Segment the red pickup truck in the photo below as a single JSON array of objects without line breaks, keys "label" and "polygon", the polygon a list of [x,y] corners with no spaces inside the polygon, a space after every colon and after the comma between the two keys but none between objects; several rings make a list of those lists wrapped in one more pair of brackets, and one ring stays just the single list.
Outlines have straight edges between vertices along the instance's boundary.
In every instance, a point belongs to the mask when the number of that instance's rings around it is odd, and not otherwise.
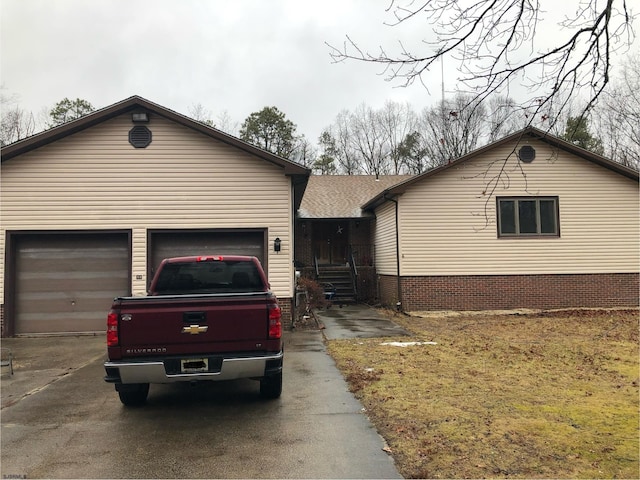
[{"label": "red pickup truck", "polygon": [[106,373],[105,381],[114,384],[122,403],[129,406],[145,404],[150,383],[159,383],[213,381],[250,378],[260,380],[260,394],[265,398],[279,398],[282,390],[283,351],[281,311],[260,263],[255,257],[237,256],[194,256],[165,259],[160,265],[152,281],[148,297],[119,297],[115,299],[107,318],[107,343],[108,359],[104,365]]}]

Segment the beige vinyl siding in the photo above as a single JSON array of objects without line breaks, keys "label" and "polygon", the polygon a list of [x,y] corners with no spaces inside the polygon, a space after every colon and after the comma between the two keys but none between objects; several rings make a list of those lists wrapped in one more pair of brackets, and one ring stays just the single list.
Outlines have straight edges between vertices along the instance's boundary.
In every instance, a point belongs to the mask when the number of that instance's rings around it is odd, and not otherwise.
[{"label": "beige vinyl siding", "polygon": [[[153,114],[148,126],[153,136],[152,142],[146,149],[135,149],[128,142],[128,132],[132,127],[130,115],[126,114],[3,163],[1,201],[2,242],[5,230],[77,230],[132,229],[132,292],[143,295],[146,287],[147,229],[240,228],[268,228],[268,273],[275,294],[285,297],[292,297],[292,195],[290,178],[285,176],[281,168]],[[277,236],[282,240],[282,250],[278,255],[273,252],[273,241]]]},{"label": "beige vinyl siding", "polygon": [[[4,280],[6,261],[5,255],[6,245],[5,239],[6,237],[5,227],[4,226],[2,217],[0,217],[0,304],[4,305],[5,301],[4,290]],[[2,207],[2,203],[1,190],[0,193],[0,210]],[[0,182],[1,180],[1,174],[0,176]]]},{"label": "beige vinyl siding", "polygon": [[397,275],[397,264],[395,206],[394,202],[387,202],[376,210],[376,224],[374,237],[375,253],[375,262],[377,273],[383,275]]},{"label": "beige vinyl siding", "polygon": [[[538,155],[532,164],[521,164],[512,154],[492,196],[482,193],[491,189],[490,184],[496,177],[504,159],[512,152],[513,146],[501,148],[416,183],[399,197],[400,217],[401,271],[402,276],[443,275],[624,273],[639,271],[639,226],[638,183],[590,162],[553,148],[541,142],[531,141]],[[558,196],[561,238],[498,238],[496,222],[496,196]]]}]

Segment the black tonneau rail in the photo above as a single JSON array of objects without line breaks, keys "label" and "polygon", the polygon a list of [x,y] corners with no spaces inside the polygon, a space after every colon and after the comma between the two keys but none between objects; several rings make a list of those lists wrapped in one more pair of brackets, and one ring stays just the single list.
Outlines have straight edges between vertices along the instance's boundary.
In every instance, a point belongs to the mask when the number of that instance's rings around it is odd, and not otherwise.
[{"label": "black tonneau rail", "polygon": [[196,294],[157,295],[145,296],[138,296],[116,297],[115,296],[114,301],[134,301],[139,302],[163,300],[175,300],[198,299],[234,297],[243,297],[247,296],[256,297],[262,297],[269,298],[274,295],[270,292],[259,291],[261,292],[230,292],[218,293]]}]

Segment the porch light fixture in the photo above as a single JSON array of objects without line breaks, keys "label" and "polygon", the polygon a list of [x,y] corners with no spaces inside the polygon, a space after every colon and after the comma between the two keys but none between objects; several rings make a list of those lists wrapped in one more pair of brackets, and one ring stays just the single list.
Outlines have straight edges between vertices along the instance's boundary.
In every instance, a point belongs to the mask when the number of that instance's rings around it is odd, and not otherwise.
[{"label": "porch light fixture", "polygon": [[281,240],[278,236],[274,241],[274,251],[276,252],[280,252],[281,250]]},{"label": "porch light fixture", "polygon": [[135,112],[133,113],[132,114],[132,122],[135,123],[147,123],[149,122],[149,118],[148,113],[144,112]]}]

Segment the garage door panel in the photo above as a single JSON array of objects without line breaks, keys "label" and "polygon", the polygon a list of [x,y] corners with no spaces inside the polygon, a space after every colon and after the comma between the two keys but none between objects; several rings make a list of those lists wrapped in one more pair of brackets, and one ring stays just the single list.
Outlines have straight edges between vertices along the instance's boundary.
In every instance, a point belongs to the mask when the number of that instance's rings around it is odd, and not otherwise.
[{"label": "garage door panel", "polygon": [[[39,314],[31,316],[26,316],[23,320],[24,327],[17,333],[21,334],[64,333],[98,332],[106,330],[106,313],[99,314],[95,311],[80,311],[66,314],[66,320],[63,325],[69,325],[72,329],[74,324],[83,325],[82,330],[76,329],[65,330],[60,328],[61,326],[58,318],[54,315]],[[85,324],[92,324],[96,326],[92,329],[87,330]]]},{"label": "garage door panel", "polygon": [[[49,279],[61,276],[86,275],[90,273],[104,277],[109,276],[110,272],[120,272],[122,256],[128,256],[128,247],[118,248],[107,254],[89,246],[83,251],[67,251],[62,247],[54,249],[50,248],[39,250],[30,247],[27,251],[20,251],[22,266],[22,272],[28,279],[41,274],[47,275]],[[87,266],[95,266],[91,270],[87,270]]]},{"label": "garage door panel", "polygon": [[41,292],[21,295],[17,307],[23,319],[36,313],[42,313],[49,316],[54,315],[58,312],[65,312],[65,315],[74,314],[84,310],[91,310],[92,306],[101,304],[106,306],[101,310],[102,316],[106,318],[106,313],[111,305],[113,298],[112,293],[114,289],[105,289],[104,291],[94,292]]},{"label": "garage door panel", "polygon": [[16,270],[16,333],[43,333],[104,331],[106,314],[114,297],[128,294],[130,288],[129,272],[130,258],[127,234],[48,234],[20,236],[17,241]]},{"label": "garage door panel", "polygon": [[[25,293],[25,298],[31,295],[50,292],[57,293],[62,292],[93,292],[98,285],[105,291],[110,291],[114,289],[118,289],[124,284],[128,284],[128,273],[124,272],[107,272],[103,275],[98,275],[80,272],[72,272],[75,274],[57,274],[21,276],[17,281],[18,290],[30,293]],[[63,284],[64,290],[61,290]],[[73,294],[77,297],[77,293]]]}]

